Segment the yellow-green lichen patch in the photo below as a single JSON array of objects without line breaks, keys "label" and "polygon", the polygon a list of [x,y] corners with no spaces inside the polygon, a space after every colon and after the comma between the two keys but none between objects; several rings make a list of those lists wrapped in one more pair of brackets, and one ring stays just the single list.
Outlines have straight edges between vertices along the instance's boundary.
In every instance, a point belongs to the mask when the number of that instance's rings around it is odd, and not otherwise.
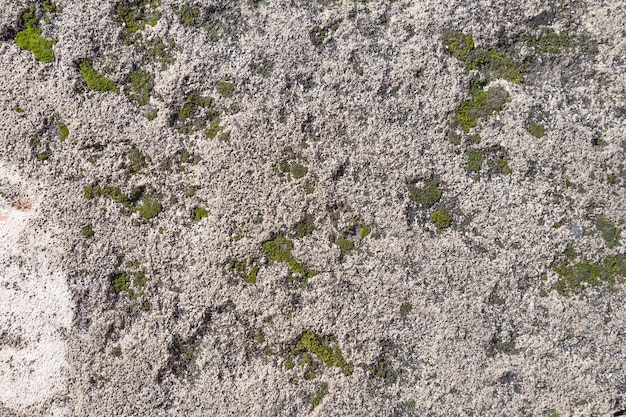
[{"label": "yellow-green lichen patch", "polygon": [[328,367],[335,367],[340,368],[344,375],[348,376],[352,374],[354,369],[353,365],[345,360],[341,350],[338,346],[336,340],[332,337],[321,337],[309,330],[305,332],[300,336],[295,345],[290,352],[291,357],[300,357],[301,362],[310,362],[310,355],[314,355]]},{"label": "yellow-green lichen patch", "polygon": [[40,35],[42,32],[39,26],[39,20],[36,14],[35,6],[31,6],[29,10],[22,15],[22,21],[26,28],[15,35],[15,43],[22,49],[27,50],[32,52],[37,60],[48,63],[53,62],[55,58],[52,47],[57,41],[53,39],[48,39]]},{"label": "yellow-green lichen patch", "polygon": [[506,104],[510,101],[510,97],[507,91],[503,87],[495,86],[485,90],[479,86],[472,86],[472,98],[469,100],[460,104],[455,110],[455,123],[459,126],[466,132],[477,126],[478,121],[502,110]]},{"label": "yellow-green lichen patch", "polygon": [[271,240],[267,241],[262,244],[262,249],[268,259],[278,262],[282,262],[286,263],[292,271],[300,275],[305,283],[310,278],[316,275],[318,273],[299,264],[293,256],[292,251],[294,247],[293,242],[281,234]]},{"label": "yellow-green lichen patch", "polygon": [[461,61],[466,61],[470,52],[474,49],[473,37],[466,35],[459,31],[445,31],[442,40],[445,47],[450,54]]},{"label": "yellow-green lichen patch", "polygon": [[147,105],[149,103],[150,97],[154,88],[154,77],[150,74],[144,71],[138,71],[131,73],[127,80],[128,86],[126,90],[126,94],[129,98],[131,100],[141,106]]},{"label": "yellow-green lichen patch", "polygon": [[424,181],[423,186],[417,187],[416,183],[414,182],[407,184],[411,199],[423,208],[427,209],[431,207],[441,199],[442,194],[438,180],[430,180]]},{"label": "yellow-green lichen patch", "polygon": [[595,224],[596,228],[600,233],[609,248],[620,246],[620,240],[621,230],[614,225],[610,220],[603,216],[599,215],[595,219]]},{"label": "yellow-green lichen patch", "polygon": [[119,93],[119,89],[114,81],[102,75],[95,70],[93,66],[92,61],[85,59],[80,62],[79,68],[88,88],[95,91],[102,92],[113,92],[117,94]]},{"label": "yellow-green lichen patch", "polygon": [[130,43],[134,40],[135,33],[144,29],[146,25],[155,26],[162,14],[157,9],[160,4],[160,0],[134,0],[118,5],[116,10],[117,14],[117,21],[118,25],[123,27],[126,34],[124,38],[125,42]]},{"label": "yellow-green lichen patch", "polygon": [[585,260],[576,263],[572,263],[565,261],[554,267],[554,271],[560,276],[559,280],[554,284],[553,288],[561,295],[567,295],[579,293],[590,287],[596,287],[605,284],[611,287],[626,277],[626,255],[617,255],[604,258],[602,261],[597,263]]},{"label": "yellow-green lichen patch", "polygon": [[440,231],[449,227],[451,223],[452,217],[450,213],[444,208],[441,208],[432,213],[430,220],[434,224],[438,231]]}]

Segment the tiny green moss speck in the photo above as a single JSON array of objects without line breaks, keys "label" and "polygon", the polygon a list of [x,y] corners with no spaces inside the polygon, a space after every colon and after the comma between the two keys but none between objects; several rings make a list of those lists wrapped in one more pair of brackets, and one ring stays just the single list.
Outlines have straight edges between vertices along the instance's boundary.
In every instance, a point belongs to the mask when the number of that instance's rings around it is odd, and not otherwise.
[{"label": "tiny green moss speck", "polygon": [[119,93],[119,89],[114,81],[102,75],[95,70],[90,60],[84,59],[79,65],[81,73],[87,85],[87,87],[95,91],[102,92],[113,92],[117,94]]},{"label": "tiny green moss speck", "polygon": [[94,230],[92,225],[87,225],[82,228],[82,233],[83,237],[87,239],[92,238],[95,234]]}]

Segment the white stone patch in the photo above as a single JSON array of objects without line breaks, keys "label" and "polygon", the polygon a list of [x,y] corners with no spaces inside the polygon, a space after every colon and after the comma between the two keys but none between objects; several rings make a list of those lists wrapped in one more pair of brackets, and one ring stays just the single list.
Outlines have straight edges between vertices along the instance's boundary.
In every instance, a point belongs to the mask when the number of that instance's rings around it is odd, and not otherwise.
[{"label": "white stone patch", "polygon": [[[9,408],[20,410],[39,404],[64,388],[63,368],[67,365],[65,357],[66,347],[59,331],[71,325],[71,297],[66,281],[66,274],[51,262],[58,254],[58,246],[45,229],[35,232],[28,228],[37,216],[40,203],[33,187],[28,185],[12,170],[0,164],[0,403]],[[63,415],[61,410],[56,409],[54,415]],[[28,239],[22,239],[29,233]]]}]

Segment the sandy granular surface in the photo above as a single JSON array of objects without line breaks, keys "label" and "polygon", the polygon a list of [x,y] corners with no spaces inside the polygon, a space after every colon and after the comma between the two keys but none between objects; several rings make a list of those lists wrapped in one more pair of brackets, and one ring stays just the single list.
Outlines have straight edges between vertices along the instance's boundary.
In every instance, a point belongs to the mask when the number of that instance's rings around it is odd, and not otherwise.
[{"label": "sandy granular surface", "polygon": [[617,416],[626,412],[626,307],[624,300],[626,249],[626,6],[623,1],[255,1],[0,1],[0,332],[0,416]]}]

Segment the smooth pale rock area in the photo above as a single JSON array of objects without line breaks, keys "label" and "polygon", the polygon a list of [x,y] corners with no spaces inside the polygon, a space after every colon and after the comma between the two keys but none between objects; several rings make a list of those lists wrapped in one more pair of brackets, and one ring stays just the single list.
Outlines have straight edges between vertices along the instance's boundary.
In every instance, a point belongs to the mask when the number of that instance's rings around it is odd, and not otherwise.
[{"label": "smooth pale rock area", "polygon": [[[46,228],[45,221],[36,226],[39,215],[40,195],[35,184],[30,184],[19,176],[16,169],[0,164],[0,280],[0,388],[0,400],[5,407],[21,410],[44,402],[65,389],[66,347],[63,335],[72,324],[71,296],[67,283],[67,273],[56,259],[61,255],[54,234]],[[33,228],[41,228],[34,234]],[[51,416],[49,409],[45,414]]]},{"label": "smooth pale rock area", "polygon": [[624,0],[83,0],[0,0],[0,417],[269,416],[618,416],[626,414],[626,5]]}]

